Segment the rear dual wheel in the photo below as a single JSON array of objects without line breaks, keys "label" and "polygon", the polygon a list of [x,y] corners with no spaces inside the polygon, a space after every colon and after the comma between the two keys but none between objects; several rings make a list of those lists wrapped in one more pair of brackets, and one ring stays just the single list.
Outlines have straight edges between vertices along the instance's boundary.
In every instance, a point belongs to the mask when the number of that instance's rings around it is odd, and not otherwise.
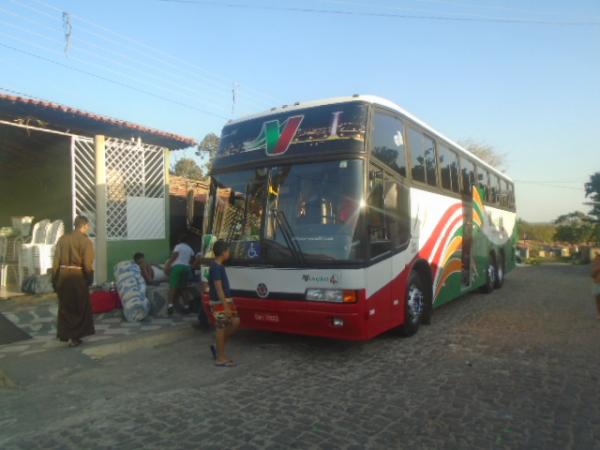
[{"label": "rear dual wheel", "polygon": [[486,270],[486,276],[484,285],[480,288],[482,292],[488,294],[493,292],[495,283],[496,273],[496,264],[494,259],[490,254],[490,256]]},{"label": "rear dual wheel", "polygon": [[504,277],[505,273],[504,268],[504,261],[502,255],[500,255],[496,258],[495,254],[490,254],[489,259],[488,266],[486,272],[486,280],[485,284],[481,287],[482,292],[487,293],[491,293],[495,289],[500,289],[504,282]]},{"label": "rear dual wheel", "polygon": [[496,275],[494,285],[494,289],[498,289],[502,288],[504,281],[505,276],[505,272],[504,259],[502,254],[499,254],[497,262]]},{"label": "rear dual wheel", "polygon": [[428,324],[431,322],[432,308],[432,304],[427,286],[422,277],[417,271],[413,271],[409,278],[406,291],[406,296],[404,304],[405,308],[405,319],[404,323],[400,328],[400,333],[404,336],[408,337],[416,334],[421,323]]}]

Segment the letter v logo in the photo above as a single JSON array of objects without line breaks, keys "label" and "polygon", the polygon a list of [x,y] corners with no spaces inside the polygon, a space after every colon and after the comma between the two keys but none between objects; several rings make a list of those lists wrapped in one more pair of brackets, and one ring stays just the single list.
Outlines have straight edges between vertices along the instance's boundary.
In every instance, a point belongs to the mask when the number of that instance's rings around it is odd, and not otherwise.
[{"label": "letter v logo", "polygon": [[244,143],[244,151],[252,151],[264,148],[267,156],[277,156],[283,154],[287,151],[295,136],[304,117],[303,115],[291,116],[280,125],[279,120],[273,120],[264,123],[258,137],[252,141]]},{"label": "letter v logo", "polygon": [[304,116],[302,115],[289,117],[280,127],[278,119],[264,123],[264,129],[266,141],[266,154],[269,156],[276,156],[285,153],[288,149],[299,128]]}]

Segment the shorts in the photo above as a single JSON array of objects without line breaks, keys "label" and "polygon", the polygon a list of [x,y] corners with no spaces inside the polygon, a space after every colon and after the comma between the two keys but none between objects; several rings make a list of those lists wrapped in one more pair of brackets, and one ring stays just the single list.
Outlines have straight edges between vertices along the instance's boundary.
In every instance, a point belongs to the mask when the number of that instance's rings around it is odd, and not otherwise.
[{"label": "shorts", "polygon": [[191,275],[191,270],[190,266],[184,265],[176,265],[171,268],[169,275],[169,287],[174,289],[179,288],[185,288]]},{"label": "shorts", "polygon": [[210,305],[211,313],[214,319],[215,323],[215,327],[218,329],[223,329],[229,327],[232,323],[232,319],[239,317],[236,307],[232,300],[228,299],[227,303],[228,303],[231,312],[231,316],[227,316],[224,311],[224,307],[222,303],[215,303]]}]

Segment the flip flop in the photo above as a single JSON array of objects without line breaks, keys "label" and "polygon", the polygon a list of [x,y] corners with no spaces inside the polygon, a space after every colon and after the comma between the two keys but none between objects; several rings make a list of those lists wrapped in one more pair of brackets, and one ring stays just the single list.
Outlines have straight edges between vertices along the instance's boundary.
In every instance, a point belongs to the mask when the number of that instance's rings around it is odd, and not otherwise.
[{"label": "flip flop", "polygon": [[226,362],[215,362],[215,366],[218,367],[226,367],[228,368],[235,367],[238,365],[232,361],[228,361]]}]

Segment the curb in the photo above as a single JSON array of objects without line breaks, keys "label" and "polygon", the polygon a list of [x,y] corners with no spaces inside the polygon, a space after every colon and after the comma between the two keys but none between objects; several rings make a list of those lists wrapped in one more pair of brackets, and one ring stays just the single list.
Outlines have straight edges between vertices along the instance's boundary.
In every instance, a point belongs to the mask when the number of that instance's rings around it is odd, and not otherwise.
[{"label": "curb", "polygon": [[176,326],[170,329],[153,332],[147,332],[147,334],[135,336],[114,342],[100,343],[82,349],[81,352],[93,359],[101,359],[108,356],[122,354],[141,349],[156,347],[162,345],[168,344],[196,336],[199,333],[188,323]]}]

